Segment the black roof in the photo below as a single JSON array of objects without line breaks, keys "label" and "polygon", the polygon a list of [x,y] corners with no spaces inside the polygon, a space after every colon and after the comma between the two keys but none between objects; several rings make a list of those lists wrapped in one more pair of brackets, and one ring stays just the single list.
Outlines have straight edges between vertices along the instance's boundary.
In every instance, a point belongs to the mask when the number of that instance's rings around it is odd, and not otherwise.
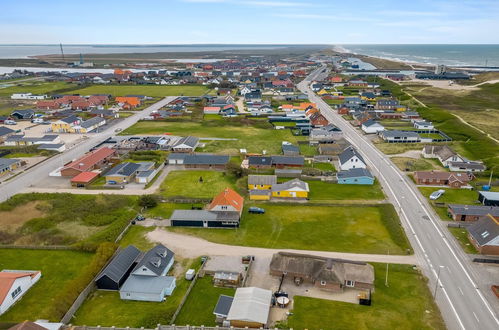
[{"label": "black roof", "polygon": [[355,156],[361,161],[365,163],[364,159],[363,158],[357,151],[357,150],[350,146],[351,147],[347,147],[339,156],[340,163],[343,164],[345,163],[353,157]]},{"label": "black roof", "polygon": [[249,156],[248,159],[248,164],[251,165],[264,165],[271,166],[272,164],[272,157],[270,156]]},{"label": "black roof", "polygon": [[218,315],[227,316],[231,307],[234,298],[229,296],[224,295],[220,295],[217,303],[213,313]]},{"label": "black roof", "polygon": [[127,272],[133,264],[142,253],[134,246],[131,245],[126,248],[120,251],[117,256],[112,259],[112,260],[97,277],[96,281],[104,276],[108,277],[115,282],[119,282],[121,278],[126,275]]},{"label": "black roof", "polygon": [[304,165],[304,157],[302,156],[282,156],[276,155],[278,156],[272,156],[272,162],[273,164],[290,165]]},{"label": "black roof", "polygon": [[1,126],[0,129],[0,136],[6,135],[9,134],[16,132],[15,131],[7,127]]},{"label": "black roof", "polygon": [[486,245],[495,239],[499,236],[499,225],[497,221],[492,216],[488,216],[481,219],[474,223],[468,227],[468,232],[480,246]]},{"label": "black roof", "polygon": [[[132,272],[134,272],[142,267],[146,267],[157,275],[160,276],[166,267],[170,262],[174,255],[173,251],[169,250],[163,244],[159,244],[145,253],[145,254],[133,270]],[[160,262],[160,266],[153,265],[159,260]]]}]

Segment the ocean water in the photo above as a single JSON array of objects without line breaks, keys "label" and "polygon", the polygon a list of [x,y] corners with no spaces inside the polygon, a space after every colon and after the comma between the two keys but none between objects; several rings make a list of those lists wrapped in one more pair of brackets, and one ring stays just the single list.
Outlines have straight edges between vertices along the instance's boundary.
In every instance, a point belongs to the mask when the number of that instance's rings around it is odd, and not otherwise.
[{"label": "ocean water", "polygon": [[[210,44],[206,45],[63,45],[64,54],[101,54],[124,53],[145,53],[168,52],[201,52],[231,50],[254,49],[274,49],[286,47],[289,45],[223,45]],[[25,58],[29,56],[43,55],[60,54],[60,45],[5,45],[0,45],[0,58]]]},{"label": "ocean water", "polygon": [[441,64],[451,66],[490,66],[499,67],[499,45],[486,44],[474,45],[451,45],[453,44],[439,45],[435,44],[429,45],[417,45],[413,44],[401,45],[387,45],[341,45],[335,46],[336,51],[341,51],[395,60],[429,64]]}]

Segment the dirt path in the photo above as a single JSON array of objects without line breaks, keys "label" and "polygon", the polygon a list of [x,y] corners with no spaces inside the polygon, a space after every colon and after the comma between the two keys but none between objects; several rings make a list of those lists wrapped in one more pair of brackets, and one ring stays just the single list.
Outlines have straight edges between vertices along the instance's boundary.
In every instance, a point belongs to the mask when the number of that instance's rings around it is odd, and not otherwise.
[{"label": "dirt path", "polygon": [[358,261],[405,264],[416,264],[417,262],[415,255],[387,255],[363,254],[303,250],[285,249],[277,249],[237,246],[214,243],[193,236],[174,233],[157,227],[154,231],[148,233],[146,237],[149,241],[154,242],[163,243],[176,253],[184,257],[193,258],[203,255],[213,255],[236,256],[253,255],[257,257],[269,258],[274,254],[279,251],[311,254],[321,256],[333,258],[340,258]]},{"label": "dirt path", "polygon": [[[428,87],[433,87],[443,89],[461,91],[470,91],[478,89],[478,87],[487,84],[492,84],[499,83],[499,79],[490,80],[475,84],[476,85],[461,85],[457,83],[451,83],[452,80],[431,80],[415,79],[405,81],[403,82],[414,83],[419,83],[428,85]],[[400,85],[404,85],[403,83]]]},{"label": "dirt path", "polygon": [[458,118],[461,122],[470,127],[471,127],[485,135],[489,138],[496,142],[497,143],[499,143],[499,140],[498,140],[490,135],[490,134],[480,129],[464,120],[463,118],[456,114],[452,113],[450,113],[454,116]]},{"label": "dirt path", "polygon": [[247,113],[249,112],[245,111],[244,106],[244,97],[240,97],[235,103],[237,107],[238,112],[241,113]]}]

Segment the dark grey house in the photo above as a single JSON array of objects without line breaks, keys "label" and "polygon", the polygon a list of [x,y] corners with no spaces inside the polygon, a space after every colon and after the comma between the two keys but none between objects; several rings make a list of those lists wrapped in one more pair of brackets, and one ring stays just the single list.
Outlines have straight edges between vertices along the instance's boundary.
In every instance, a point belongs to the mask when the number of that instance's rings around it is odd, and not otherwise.
[{"label": "dark grey house", "polygon": [[119,290],[127,278],[134,267],[137,263],[137,259],[141,256],[141,252],[135,247],[131,245],[119,252],[97,277],[95,281],[98,289],[107,290]]},{"label": "dark grey house", "polygon": [[234,228],[239,227],[240,217],[239,212],[220,212],[204,210],[175,210],[170,218],[170,222],[171,226],[186,227],[215,228]]}]

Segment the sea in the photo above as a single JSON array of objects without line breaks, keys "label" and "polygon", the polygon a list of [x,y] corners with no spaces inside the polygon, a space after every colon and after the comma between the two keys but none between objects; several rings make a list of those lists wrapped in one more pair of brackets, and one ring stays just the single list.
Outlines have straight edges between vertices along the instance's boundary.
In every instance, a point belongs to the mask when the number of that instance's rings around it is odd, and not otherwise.
[{"label": "sea", "polygon": [[390,44],[383,44],[361,45],[348,44],[333,46],[336,51],[370,56],[399,61],[419,63],[435,65],[440,64],[459,67],[473,66],[486,67],[499,67],[499,44],[404,44],[400,45]]}]

